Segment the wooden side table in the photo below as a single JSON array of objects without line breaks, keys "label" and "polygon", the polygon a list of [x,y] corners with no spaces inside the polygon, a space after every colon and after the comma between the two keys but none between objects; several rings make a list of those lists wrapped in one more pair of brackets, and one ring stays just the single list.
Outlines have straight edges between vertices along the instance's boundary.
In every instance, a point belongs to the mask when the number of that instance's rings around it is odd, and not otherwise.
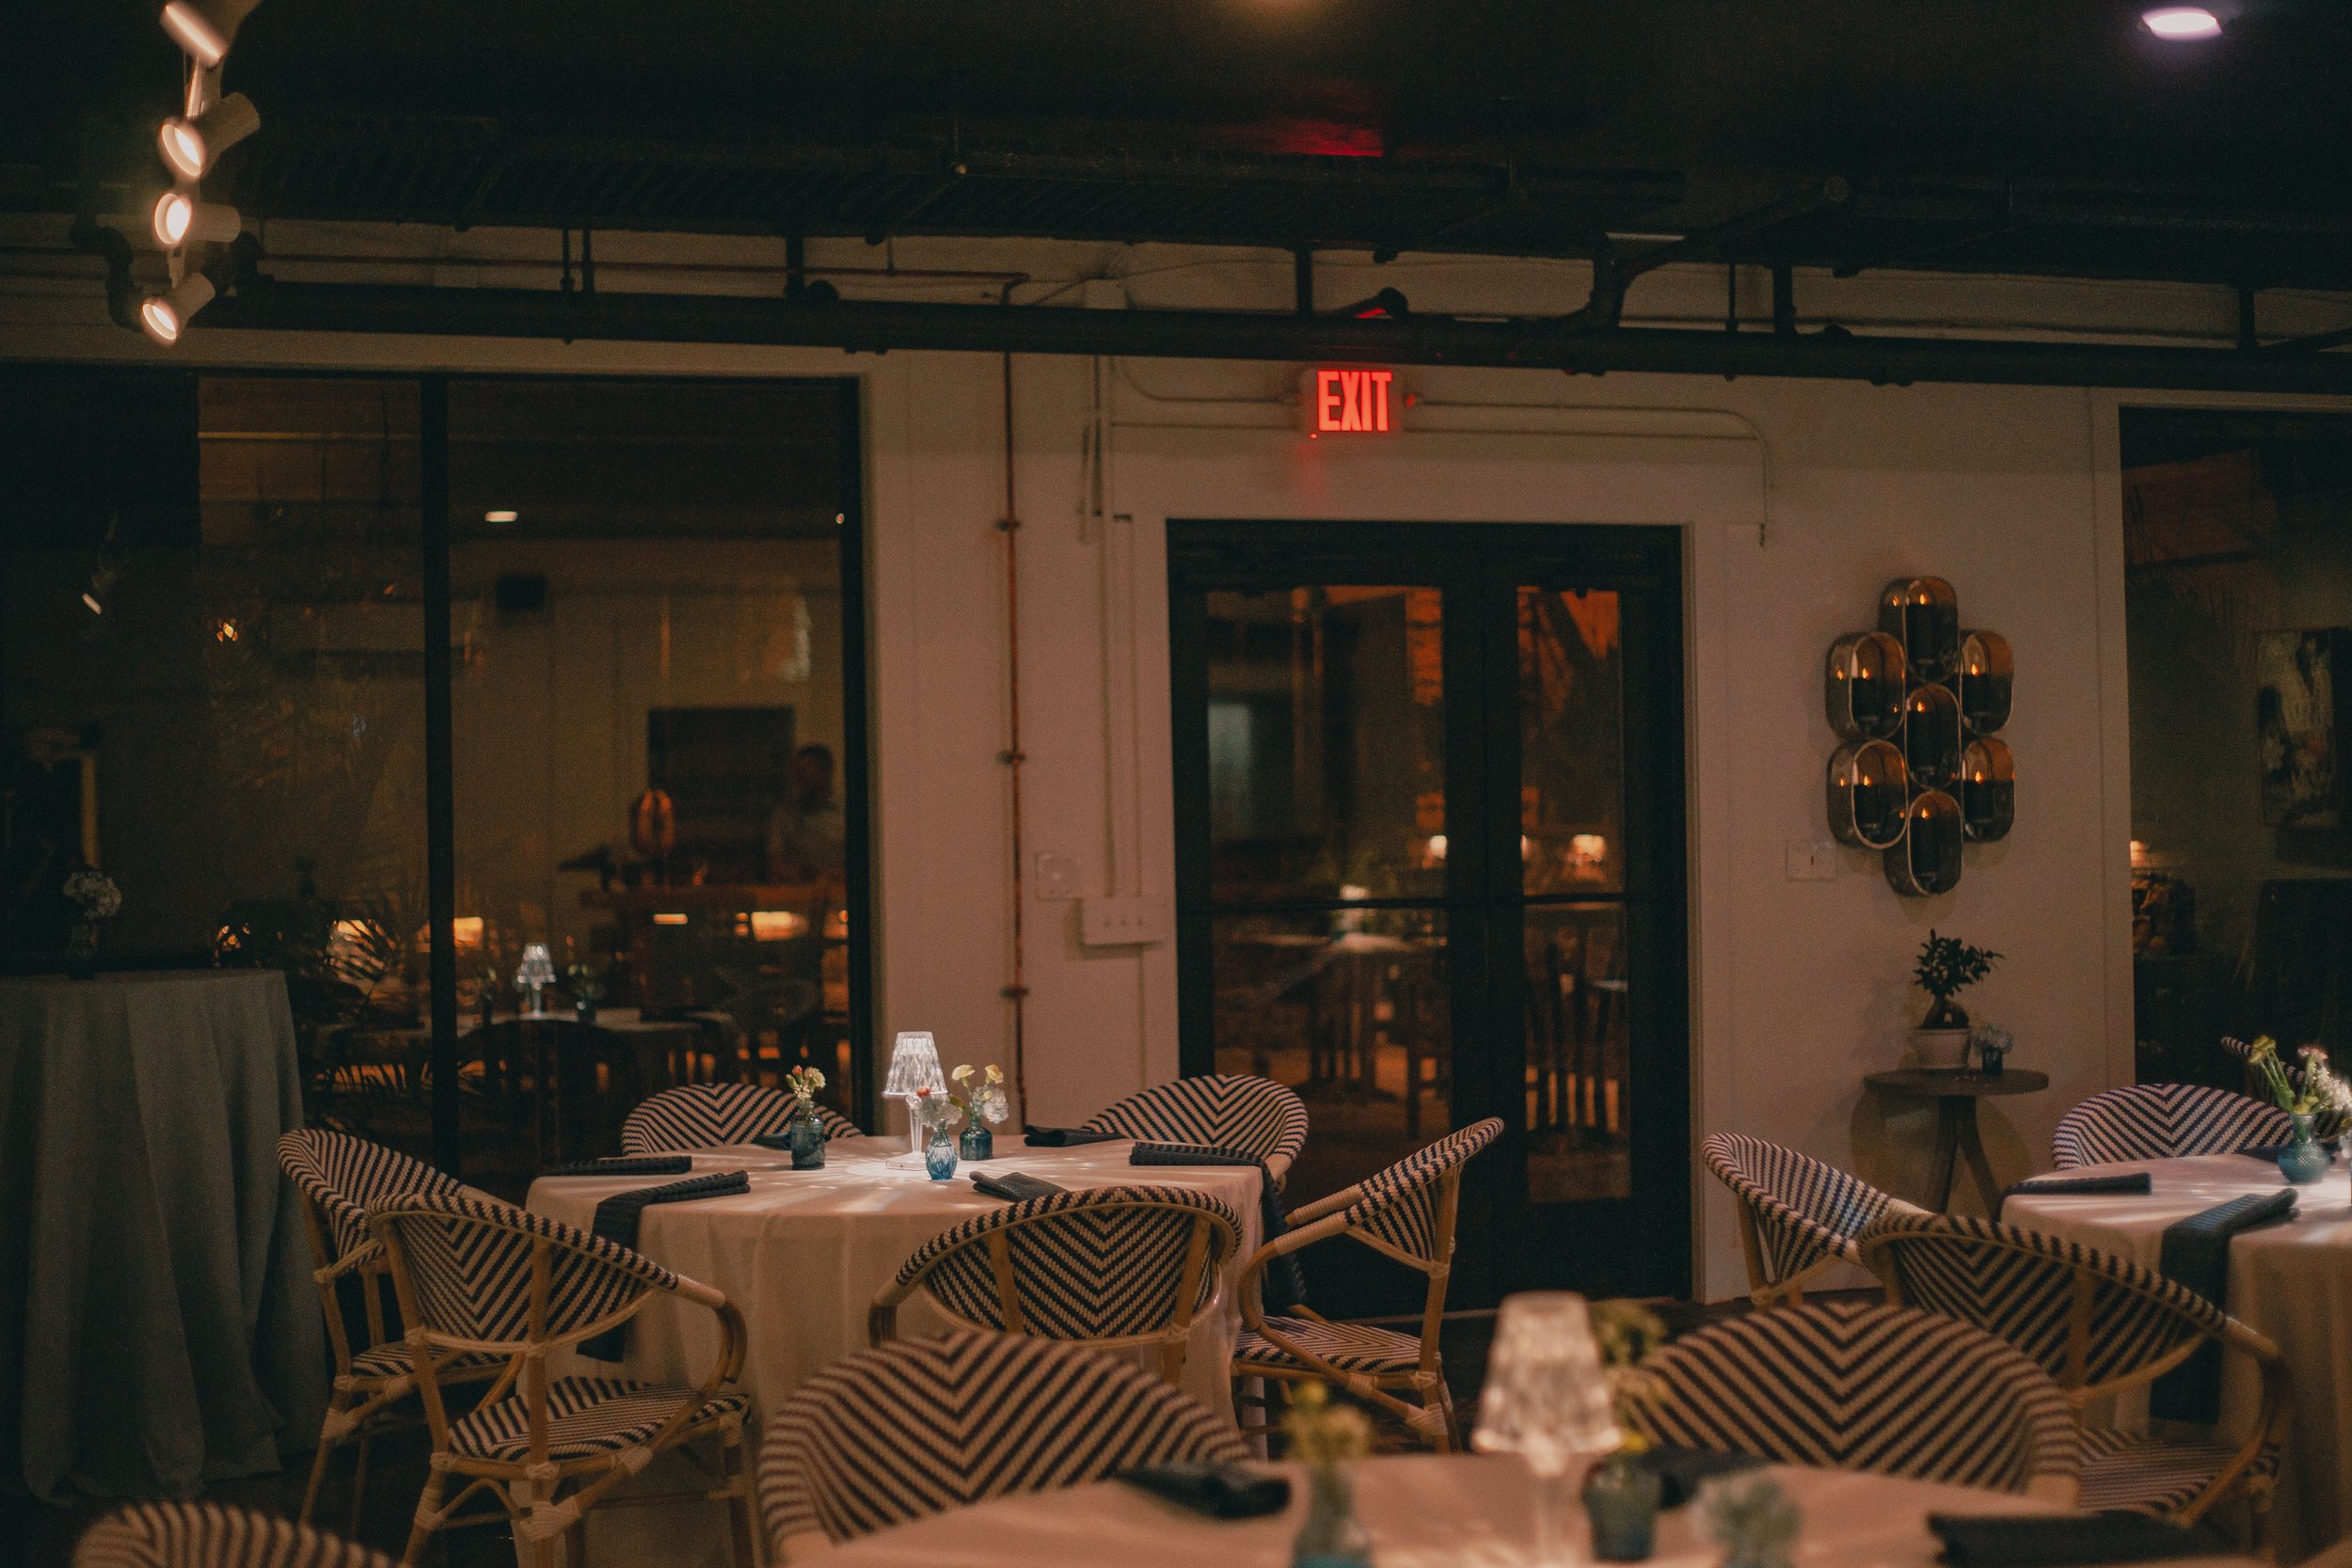
[{"label": "wooden side table", "polygon": [[1934,1211],[1947,1212],[1957,1159],[1964,1156],[1989,1217],[1996,1212],[2000,1195],[1979,1133],[1977,1107],[1980,1098],[2041,1092],[2050,1085],[2045,1072],[2011,1069],[1994,1076],[1961,1070],[1899,1069],[1870,1073],[1864,1079],[1867,1086],[1887,1096],[1936,1100],[1938,1106],[1936,1143],[1931,1170]]}]

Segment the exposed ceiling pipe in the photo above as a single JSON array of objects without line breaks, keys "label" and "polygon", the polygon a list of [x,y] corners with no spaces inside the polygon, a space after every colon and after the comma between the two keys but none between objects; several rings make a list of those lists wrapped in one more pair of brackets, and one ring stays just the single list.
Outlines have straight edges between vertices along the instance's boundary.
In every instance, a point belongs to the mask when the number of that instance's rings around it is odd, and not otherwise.
[{"label": "exposed ceiling pipe", "polygon": [[601,293],[590,299],[545,291],[250,281],[206,311],[205,328],[799,346],[873,352],[905,350],[1555,369],[1596,374],[1617,372],[1851,380],[2098,387],[2352,395],[2352,355],[2258,353],[2128,345],[1870,336],[1836,328],[1796,334],[1622,327],[1581,330],[1557,319],[1475,319],[1418,312],[1401,321],[1263,311],[1077,309],[856,300],[814,307],[771,297]]}]

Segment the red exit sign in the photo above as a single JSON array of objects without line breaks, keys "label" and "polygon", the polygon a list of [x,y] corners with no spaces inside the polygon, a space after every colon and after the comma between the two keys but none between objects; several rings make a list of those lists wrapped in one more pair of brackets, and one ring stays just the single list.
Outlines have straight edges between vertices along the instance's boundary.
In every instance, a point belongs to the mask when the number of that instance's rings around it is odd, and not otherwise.
[{"label": "red exit sign", "polygon": [[1307,430],[1311,437],[1328,434],[1386,434],[1397,429],[1393,372],[1382,369],[1317,368],[1305,373],[1302,404]]}]

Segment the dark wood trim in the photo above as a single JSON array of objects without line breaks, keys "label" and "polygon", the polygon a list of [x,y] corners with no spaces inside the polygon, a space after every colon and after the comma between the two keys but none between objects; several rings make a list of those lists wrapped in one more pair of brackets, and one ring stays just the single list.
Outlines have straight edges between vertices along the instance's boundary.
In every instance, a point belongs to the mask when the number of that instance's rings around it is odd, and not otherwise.
[{"label": "dark wood trim", "polygon": [[433,1160],[442,1170],[462,1175],[456,958],[453,929],[455,901],[452,631],[447,376],[434,375],[420,379],[420,502],[423,635],[424,752],[429,950],[428,980],[431,1030]]},{"label": "dark wood trim", "polygon": [[854,1117],[863,1127],[880,1127],[880,1101],[874,1067],[876,1057],[875,934],[871,832],[873,815],[872,721],[868,680],[869,637],[864,505],[866,455],[862,438],[863,380],[845,376],[838,385],[841,402],[840,480],[842,506],[839,548],[844,737],[843,780],[846,895],[848,910],[849,1028]]}]

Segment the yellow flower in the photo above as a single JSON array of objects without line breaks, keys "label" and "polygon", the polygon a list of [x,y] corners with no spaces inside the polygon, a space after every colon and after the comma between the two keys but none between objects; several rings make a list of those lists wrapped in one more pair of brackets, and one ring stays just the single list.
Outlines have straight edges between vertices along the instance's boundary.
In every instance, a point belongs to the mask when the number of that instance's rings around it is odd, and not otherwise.
[{"label": "yellow flower", "polygon": [[961,1083],[969,1078],[975,1069],[968,1064],[963,1064],[957,1067],[950,1075],[954,1081]]},{"label": "yellow flower", "polygon": [[987,1082],[992,1084],[1002,1083],[1004,1075],[998,1066],[992,1063],[987,1067],[985,1076]]}]

